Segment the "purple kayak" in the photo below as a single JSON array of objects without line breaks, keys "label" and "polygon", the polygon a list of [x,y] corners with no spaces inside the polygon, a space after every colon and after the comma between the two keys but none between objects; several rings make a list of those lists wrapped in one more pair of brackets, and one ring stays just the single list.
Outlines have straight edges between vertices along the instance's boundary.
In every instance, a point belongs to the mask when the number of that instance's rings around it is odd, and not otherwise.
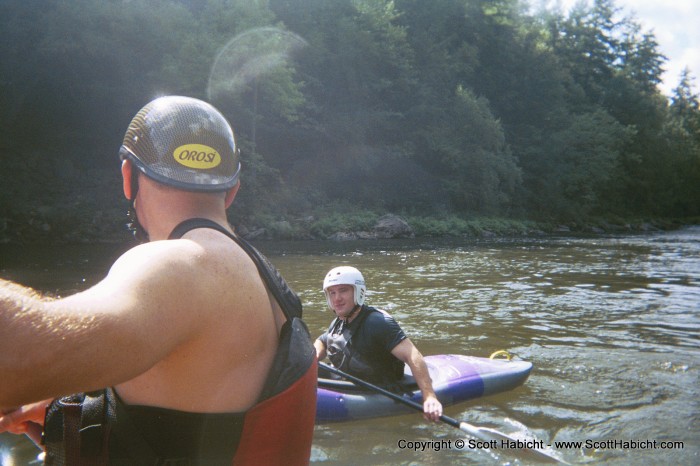
[{"label": "purple kayak", "polygon": [[[531,362],[457,355],[433,355],[424,357],[432,379],[434,389],[443,406],[449,406],[460,402],[511,390],[523,384],[529,376],[532,366]],[[382,395],[356,386],[351,382],[319,378],[316,420],[317,424],[373,418],[405,414],[413,412],[413,410]],[[411,400],[421,403],[422,397],[407,366],[402,384]]]}]

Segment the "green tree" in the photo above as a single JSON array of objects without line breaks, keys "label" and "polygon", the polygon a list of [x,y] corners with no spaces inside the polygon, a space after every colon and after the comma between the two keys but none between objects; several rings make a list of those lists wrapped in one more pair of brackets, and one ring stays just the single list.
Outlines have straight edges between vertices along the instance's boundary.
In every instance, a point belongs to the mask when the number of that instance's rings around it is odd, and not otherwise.
[{"label": "green tree", "polygon": [[551,135],[544,147],[549,153],[546,158],[547,164],[540,175],[542,179],[546,180],[544,190],[541,194],[540,202],[554,202],[554,212],[559,218],[574,217],[584,218],[594,212],[601,204],[601,196],[607,183],[614,180],[621,155],[626,143],[634,136],[634,130],[621,124],[603,110],[588,113],[573,115],[561,129]]},{"label": "green tree", "polygon": [[668,145],[668,157],[672,172],[667,182],[669,187],[675,188],[671,196],[671,205],[667,206],[676,216],[700,216],[700,106],[698,94],[693,91],[693,79],[687,67],[683,72],[678,86],[674,90],[672,100],[669,110],[669,116],[663,132]]},{"label": "green tree", "polygon": [[618,58],[619,42],[617,35],[620,25],[613,17],[621,10],[614,6],[614,0],[595,0],[591,6],[581,0],[577,3],[566,18],[556,15],[550,17],[549,31],[550,45],[554,52],[561,60],[562,65],[570,72],[575,82],[583,88],[589,102],[600,103],[604,100],[606,86],[613,75],[615,63]]},{"label": "green tree", "polygon": [[[691,215],[698,210],[698,109],[690,75],[686,72],[670,103],[657,90],[664,60],[654,36],[609,0],[582,1],[568,13],[541,11],[532,16],[522,0],[208,0],[200,3],[189,0],[59,0],[52,2],[8,0],[0,3],[0,124],[0,133],[9,156],[2,175],[3,216],[60,207],[86,213],[93,209],[95,187],[114,177],[115,153],[128,120],[145,102],[160,94],[175,93],[208,98],[230,118],[243,151],[244,183],[236,209],[246,217],[304,215],[321,205],[352,205],[370,209],[432,214],[439,211],[568,218],[615,212],[624,215]],[[253,37],[252,45],[235,42],[239,37]]]},{"label": "green tree", "polygon": [[513,202],[512,196],[520,181],[520,172],[505,141],[505,137],[501,124],[492,116],[487,99],[477,98],[469,89],[457,88],[454,101],[441,120],[432,122],[427,132],[431,136],[429,145],[432,155],[431,160],[444,183],[453,200],[453,204],[458,210],[486,214],[495,214],[504,213]]},{"label": "green tree", "polygon": [[402,192],[407,200],[416,198],[409,192],[412,184],[398,179],[388,185],[382,173],[393,172],[399,176],[414,177],[416,167],[404,155],[409,152],[411,128],[407,124],[408,114],[416,107],[413,98],[416,83],[412,52],[407,41],[405,28],[397,23],[399,15],[394,2],[382,0],[338,0],[330,2],[313,0],[304,2],[274,2],[270,5],[289,30],[298,32],[309,44],[300,58],[299,75],[304,84],[305,108],[296,126],[297,136],[291,136],[292,144],[285,148],[296,164],[292,168],[298,189],[307,193],[314,192],[321,193],[320,199],[344,199],[370,207],[384,206],[387,198],[398,199]]}]

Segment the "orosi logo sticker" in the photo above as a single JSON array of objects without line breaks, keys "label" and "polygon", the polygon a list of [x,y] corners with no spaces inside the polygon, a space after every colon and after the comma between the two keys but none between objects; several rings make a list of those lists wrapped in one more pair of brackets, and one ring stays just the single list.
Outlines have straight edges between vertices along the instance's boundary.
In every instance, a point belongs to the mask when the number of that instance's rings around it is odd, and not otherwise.
[{"label": "orosi logo sticker", "polygon": [[221,162],[221,156],[216,150],[206,145],[200,144],[186,144],[176,148],[173,154],[174,159],[180,164],[189,168],[202,169],[210,169],[218,166]]}]

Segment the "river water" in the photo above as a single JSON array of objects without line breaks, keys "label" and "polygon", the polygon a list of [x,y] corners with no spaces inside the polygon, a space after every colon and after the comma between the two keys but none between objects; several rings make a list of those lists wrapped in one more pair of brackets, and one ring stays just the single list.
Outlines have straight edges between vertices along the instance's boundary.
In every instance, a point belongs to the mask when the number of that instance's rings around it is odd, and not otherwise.
[{"label": "river water", "polygon": [[[337,265],[354,265],[363,271],[369,287],[368,303],[391,312],[424,354],[456,353],[484,356],[503,349],[535,365],[529,380],[516,390],[446,408],[446,414],[474,425],[492,427],[517,438],[543,440],[547,451],[572,464],[700,464],[700,226],[669,232],[624,236],[556,237],[479,240],[399,240],[391,241],[258,243],[305,302],[305,318],[313,335],[321,333],[331,318],[320,289],[324,272]],[[515,451],[455,448],[455,440],[465,438],[462,432],[447,425],[427,423],[418,414],[316,427],[311,462],[321,465],[357,465],[530,464]],[[20,249],[1,246],[0,275],[47,291],[68,293],[98,281],[118,251],[92,246]],[[0,435],[0,456],[6,465],[33,463],[37,452],[26,439]],[[416,451],[400,447],[400,441],[430,441],[444,447]],[[581,442],[563,445],[554,442]]]}]

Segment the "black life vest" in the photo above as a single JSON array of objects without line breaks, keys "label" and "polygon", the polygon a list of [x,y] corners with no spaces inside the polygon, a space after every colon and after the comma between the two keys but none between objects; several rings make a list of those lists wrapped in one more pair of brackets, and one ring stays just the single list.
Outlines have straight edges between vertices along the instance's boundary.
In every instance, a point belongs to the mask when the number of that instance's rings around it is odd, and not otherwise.
[{"label": "black life vest", "polygon": [[[170,235],[170,239],[179,238],[188,231],[198,228],[212,228],[228,236],[244,249],[254,262],[268,289],[275,297],[287,319],[280,332],[278,349],[258,402],[245,413],[195,413],[175,412],[202,418],[208,423],[218,423],[232,433],[231,438],[210,445],[205,437],[182,439],[186,442],[200,442],[197,449],[205,455],[197,458],[164,456],[157,454],[139,433],[139,426],[134,423],[128,409],[111,388],[89,393],[78,394],[54,400],[47,410],[43,439],[46,449],[45,464],[75,466],[126,465],[149,465],[188,466],[216,464],[241,465],[303,465],[309,463],[316,409],[317,365],[316,356],[307,327],[302,320],[302,303],[271,263],[251,245],[214,222],[206,219],[190,219],[177,226]],[[122,450],[117,453],[110,450],[110,443],[119,445]]]},{"label": "black life vest", "polygon": [[364,305],[357,317],[348,324],[336,317],[331,323],[326,334],[326,346],[328,358],[334,367],[363,379],[380,384],[393,384],[402,378],[404,371],[404,363],[397,358],[390,354],[380,359],[377,354],[371,355],[358,346],[355,336],[362,327],[368,317],[373,313],[385,313],[375,308]]}]

